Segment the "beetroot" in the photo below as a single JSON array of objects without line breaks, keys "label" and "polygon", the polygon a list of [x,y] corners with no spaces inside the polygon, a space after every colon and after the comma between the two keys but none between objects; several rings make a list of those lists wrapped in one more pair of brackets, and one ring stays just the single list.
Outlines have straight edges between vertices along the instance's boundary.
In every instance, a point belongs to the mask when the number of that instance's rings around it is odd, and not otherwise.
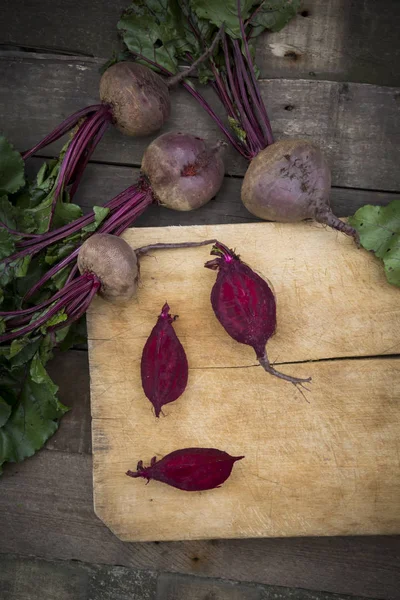
[{"label": "beetroot", "polygon": [[221,155],[221,150],[226,146],[226,142],[219,142],[213,147],[209,148],[203,139],[186,133],[178,132],[169,132],[158,137],[148,146],[144,153],[141,166],[142,173],[148,177],[155,200],[161,205],[174,210],[183,211],[195,210],[208,202],[216,195],[222,184],[224,176],[224,165]]},{"label": "beetroot", "polygon": [[147,340],[143,350],[141,362],[141,376],[144,393],[153,405],[156,417],[159,417],[162,406],[174,401],[180,397],[186,388],[188,377],[188,364],[185,351],[172,326],[177,317],[169,314],[169,305],[165,303],[156,324]]},{"label": "beetroot", "polygon": [[266,220],[284,222],[295,222],[307,219],[312,219],[330,226],[358,240],[358,235],[356,230],[336,217],[331,210],[329,203],[331,184],[331,175],[329,167],[320,149],[315,145],[303,140],[282,140],[271,145],[260,152],[251,162],[244,177],[241,194],[242,200],[247,209],[256,216]]},{"label": "beetroot", "polygon": [[238,255],[221,243],[217,242],[210,253],[219,257],[205,263],[205,267],[218,271],[217,278],[211,292],[211,302],[215,315],[228,334],[237,342],[251,346],[254,350],[260,364],[268,373],[292,383],[296,386],[311,381],[311,378],[303,379],[291,377],[275,370],[271,365],[268,359],[265,347],[268,340],[276,331],[276,302],[273,292],[267,282],[258,275],[247,265],[241,261]]},{"label": "beetroot", "polygon": [[185,491],[201,491],[213,489],[221,486],[228,478],[236,461],[241,460],[245,456],[232,457],[227,452],[212,448],[187,448],[171,452],[158,462],[154,456],[149,467],[143,467],[143,461],[138,461],[136,473],[128,470],[126,475],[135,478],[141,477],[149,481],[153,479]]}]

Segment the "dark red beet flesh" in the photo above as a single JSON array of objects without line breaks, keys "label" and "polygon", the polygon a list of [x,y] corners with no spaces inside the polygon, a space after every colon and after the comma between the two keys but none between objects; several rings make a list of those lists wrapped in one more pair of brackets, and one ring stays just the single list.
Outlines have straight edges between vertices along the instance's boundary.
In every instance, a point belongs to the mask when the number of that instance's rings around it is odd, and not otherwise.
[{"label": "dark red beet flesh", "polygon": [[227,452],[212,448],[188,448],[174,451],[167,455],[157,462],[154,456],[149,467],[143,467],[143,461],[139,461],[136,472],[127,471],[126,475],[135,478],[141,477],[149,481],[153,479],[185,491],[201,491],[213,489],[221,486],[228,478],[236,461],[241,460],[245,456],[232,457]]},{"label": "dark red beet flesh", "polygon": [[163,307],[160,315],[144,347],[141,362],[141,376],[144,393],[153,405],[156,417],[159,417],[163,405],[174,401],[181,396],[186,387],[188,378],[188,364],[185,351],[172,326],[173,321],[178,317],[169,315],[169,307],[166,302]]},{"label": "dark red beet flesh", "polygon": [[254,350],[261,366],[269,373],[297,385],[311,381],[311,378],[304,379],[296,378],[283,374],[275,370],[269,362],[265,347],[268,340],[275,333],[276,325],[276,302],[273,292],[267,282],[258,275],[247,265],[240,260],[239,256],[218,241],[210,252],[218,257],[208,262],[204,266],[218,271],[217,278],[211,292],[211,302],[215,315],[228,334],[237,342],[251,346]]}]

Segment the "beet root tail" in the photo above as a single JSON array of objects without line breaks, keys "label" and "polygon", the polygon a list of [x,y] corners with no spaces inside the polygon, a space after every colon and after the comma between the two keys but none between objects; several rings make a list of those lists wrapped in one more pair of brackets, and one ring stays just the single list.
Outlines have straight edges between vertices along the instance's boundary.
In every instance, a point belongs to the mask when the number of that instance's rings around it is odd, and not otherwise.
[{"label": "beet root tail", "polygon": [[305,383],[311,382],[311,377],[307,378],[296,378],[282,373],[278,371],[271,365],[269,361],[266,353],[263,355],[257,357],[260,364],[264,369],[267,372],[272,375],[289,382],[293,384],[297,387],[297,386],[302,387],[308,391],[310,391],[304,386],[304,382]]},{"label": "beet root tail", "polygon": [[347,223],[343,222],[337,217],[329,210],[315,214],[317,215],[315,217],[318,222],[323,223],[351,237],[355,240],[356,244],[359,245],[359,235],[357,231]]},{"label": "beet root tail", "polygon": [[134,478],[142,477],[142,475],[140,471],[135,472],[130,470],[129,469],[126,473],[126,475],[131,477]]}]

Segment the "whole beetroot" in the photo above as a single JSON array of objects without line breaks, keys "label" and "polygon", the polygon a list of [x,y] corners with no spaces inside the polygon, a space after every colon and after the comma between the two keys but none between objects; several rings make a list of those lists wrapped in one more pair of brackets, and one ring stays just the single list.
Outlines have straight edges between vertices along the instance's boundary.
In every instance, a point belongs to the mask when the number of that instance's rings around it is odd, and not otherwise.
[{"label": "whole beetroot", "polygon": [[169,88],[166,80],[147,67],[135,62],[126,61],[117,63],[108,68],[102,76],[100,83],[100,96],[102,103],[110,106],[115,125],[122,133],[132,136],[142,136],[149,135],[159,130],[170,116],[170,101]]},{"label": "whole beetroot", "polygon": [[251,346],[254,350],[260,364],[268,373],[292,383],[297,386],[311,381],[311,378],[302,379],[293,377],[276,371],[271,365],[268,359],[265,346],[276,330],[276,302],[273,292],[267,282],[256,273],[247,265],[241,261],[240,257],[222,243],[217,242],[210,253],[218,257],[207,262],[204,267],[218,271],[217,278],[211,292],[211,302],[215,315],[228,334],[237,342]]},{"label": "whole beetroot", "polygon": [[171,209],[181,211],[189,211],[199,208],[211,200],[218,192],[222,184],[224,176],[224,165],[221,155],[221,151],[227,144],[219,141],[214,147],[208,147],[205,140],[187,133],[177,131],[164,134],[156,138],[147,148],[144,153],[140,170],[148,177],[155,198],[159,204]]},{"label": "whole beetroot", "polygon": [[329,200],[331,185],[331,172],[323,154],[317,146],[304,140],[293,139],[278,141],[262,150],[251,162],[244,177],[241,194],[242,200],[249,212],[262,219],[281,222],[295,222],[307,219],[313,219],[341,231],[357,240],[358,235],[354,228],[338,219],[333,213],[329,204]]}]

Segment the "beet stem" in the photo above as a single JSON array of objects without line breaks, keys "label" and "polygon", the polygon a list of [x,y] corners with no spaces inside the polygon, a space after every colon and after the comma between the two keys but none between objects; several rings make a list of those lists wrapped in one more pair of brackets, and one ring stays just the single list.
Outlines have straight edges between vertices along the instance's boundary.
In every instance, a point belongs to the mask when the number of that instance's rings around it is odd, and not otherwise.
[{"label": "beet stem", "polygon": [[[252,110],[246,90],[246,84],[252,100],[254,108],[257,108],[254,95],[252,92],[249,79],[247,75],[241,50],[237,40],[234,40],[233,44],[234,46],[234,52],[236,59],[236,67],[238,74],[238,80],[241,97],[243,98],[244,106],[245,109],[250,122],[254,130],[259,146],[259,150],[261,150],[265,147],[266,143],[263,138],[263,134],[266,135],[266,129],[259,111],[257,117],[258,115],[259,123],[257,120],[253,110]],[[264,125],[263,129],[260,128]]]},{"label": "beet stem", "polygon": [[246,160],[250,159],[248,152],[232,133],[226,127],[218,116],[204,98],[195,90],[187,83],[182,83],[183,87],[195,98],[206,111],[212,119],[213,119],[232,145]]},{"label": "beet stem", "polygon": [[215,36],[213,41],[209,48],[207,48],[203,54],[196,60],[192,64],[189,68],[184,71],[180,72],[173,76],[168,79],[166,83],[169,88],[174,86],[181,82],[193,72],[199,64],[203,63],[209,56],[213,54],[215,49],[221,38],[222,34],[224,30],[224,25],[222,25],[219,30]]},{"label": "beet stem", "polygon": [[248,144],[253,155],[254,151],[255,153],[254,141],[256,137],[255,133],[246,114],[245,110],[240,99],[240,96],[236,88],[232,71],[231,66],[227,40],[225,34],[223,37],[223,45],[225,60],[225,64],[230,88],[239,114],[239,118],[242,120],[244,129],[245,129],[247,136]]},{"label": "beet stem", "polygon": [[[268,139],[268,145],[274,144],[274,140],[272,132],[272,129],[265,105],[262,99],[252,59],[245,30],[245,27],[241,13],[241,7],[240,0],[238,0],[238,11],[239,21],[243,43],[245,48],[246,57],[248,65],[256,96],[258,99],[258,107],[261,111],[263,118],[261,118],[260,123],[264,123],[266,125],[268,132],[267,141]],[[255,13],[254,12],[251,18],[253,18]],[[261,4],[259,8],[263,5]]]},{"label": "beet stem", "polygon": [[[260,139],[261,146],[260,150],[274,142],[271,129],[268,117],[267,117],[264,104],[257,90],[254,89],[254,83],[249,76],[238,41],[234,41],[237,57],[241,68],[241,72],[254,107],[256,113],[254,116],[255,122],[258,123],[264,137]],[[247,97],[246,92],[243,92],[244,97]],[[252,63],[249,70],[253,69]]]},{"label": "beet stem", "polygon": [[304,387],[303,383],[307,383],[311,381],[311,377],[307,378],[297,378],[281,373],[273,368],[268,359],[266,352],[261,356],[257,356],[258,361],[265,371],[277,377],[286,381],[290,382],[296,386]]},{"label": "beet stem", "polygon": [[170,243],[160,243],[152,244],[138,248],[134,250],[135,253],[138,258],[144,255],[153,250],[185,248],[198,247],[217,243],[217,239],[212,239],[199,242],[192,242]]},{"label": "beet stem", "polygon": [[77,168],[75,172],[75,179],[69,193],[70,199],[72,199],[75,194],[80,182],[86,167],[92,155],[98,144],[102,138],[105,132],[108,128],[111,122],[110,120],[106,120],[101,123],[99,128],[97,132],[90,143],[85,155],[84,159],[78,162]]},{"label": "beet stem", "polygon": [[[109,107],[105,105],[100,105],[100,107],[94,114],[89,116],[85,120],[80,126],[68,148],[62,161],[54,193],[48,226],[49,230],[51,227],[57,202],[63,191],[65,186],[68,185],[74,174],[75,169],[84,152],[91,144],[90,155],[94,152],[95,146],[92,142],[96,138],[96,145],[100,140],[106,129],[101,127],[104,122],[111,122],[111,113]],[[78,173],[79,179],[82,175],[79,168]],[[100,128],[102,135],[97,135]]]},{"label": "beet stem", "polygon": [[22,153],[22,157],[25,161],[37,151],[56,141],[74,127],[82,117],[86,117],[89,113],[98,111],[103,105],[99,104],[97,105],[92,105],[79,110],[71,115],[60,124],[49,134],[29,150]]}]

